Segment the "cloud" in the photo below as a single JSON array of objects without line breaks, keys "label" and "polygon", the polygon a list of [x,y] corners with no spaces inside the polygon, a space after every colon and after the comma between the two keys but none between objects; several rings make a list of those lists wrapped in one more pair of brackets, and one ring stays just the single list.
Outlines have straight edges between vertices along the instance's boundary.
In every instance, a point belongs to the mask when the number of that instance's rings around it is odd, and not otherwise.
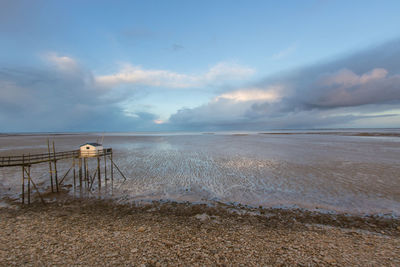
[{"label": "cloud", "polygon": [[255,71],[251,68],[232,63],[221,62],[217,64],[209,69],[206,73],[197,75],[191,75],[174,72],[166,70],[144,69],[139,66],[134,66],[126,63],[119,72],[114,74],[100,76],[96,76],[95,80],[98,86],[110,88],[125,84],[139,85],[172,88],[193,88],[205,86],[211,84],[215,85],[234,80],[240,80],[245,79],[252,75]]},{"label": "cloud", "polygon": [[102,90],[95,86],[91,71],[86,70],[73,58],[50,53],[44,56],[46,65],[34,68],[26,67],[18,67],[10,68],[0,67],[0,132],[27,131],[100,131],[143,130],[156,129],[154,121],[159,117],[147,112],[137,112],[135,117],[127,115],[119,103],[135,95],[135,91],[114,90],[111,95],[108,91]]},{"label": "cloud", "polygon": [[332,74],[326,74],[314,83],[310,85],[308,91],[310,95],[307,100],[304,100],[304,104],[313,107],[318,107],[322,108],[331,107],[358,106],[362,105],[386,103],[396,101],[400,101],[400,75],[398,74],[388,76],[388,71],[383,68],[374,68],[368,72],[360,75],[356,74],[350,70],[344,69]]},{"label": "cloud", "polygon": [[[248,87],[238,88],[220,95],[213,99],[208,103],[192,109],[181,109],[170,117],[169,122],[172,126],[202,130],[209,129],[257,129],[323,127],[335,127],[356,126],[358,121],[385,121],[387,117],[392,117],[390,127],[400,126],[400,113],[378,115],[386,111],[400,108],[400,41],[389,42],[389,43],[338,59],[297,69],[284,73],[279,73],[264,79]],[[397,118],[398,125],[393,125],[393,118]]]},{"label": "cloud", "polygon": [[165,122],[165,121],[158,119],[152,121],[156,124],[164,124]]},{"label": "cloud", "polygon": [[[0,67],[0,131],[86,131],[122,131],[156,130],[167,125],[166,121],[161,120],[159,116],[139,109],[132,113],[126,107],[126,103],[130,103],[139,95],[143,94],[143,88],[151,86],[166,88],[193,88],[212,85],[222,84],[231,80],[238,80],[246,78],[254,72],[251,68],[244,67],[233,63],[220,63],[212,67],[206,73],[189,75],[163,70],[150,70],[126,64],[119,73],[103,76],[94,76],[92,71],[87,69],[74,57],[63,55],[53,52],[42,54],[43,65],[35,67]],[[132,85],[141,85],[140,89],[130,86],[118,86],[123,84]]]},{"label": "cloud", "polygon": [[[324,62],[273,75],[252,83],[243,83],[254,73],[253,69],[232,63],[220,63],[199,74],[184,74],[167,70],[147,69],[138,66],[126,65],[116,73],[96,77],[73,57],[50,52],[43,56],[44,64],[36,67],[0,67],[0,132],[21,131],[105,131],[194,130],[254,130],[292,128],[379,126],[380,127],[400,127],[400,41],[394,41],[361,52]],[[138,109],[126,109],[126,103],[132,103],[144,87],[175,88],[209,88],[221,93],[211,98],[209,102],[194,108],[181,108],[166,121],[155,114]],[[240,82],[241,86],[232,87],[235,82]],[[128,110],[137,110],[130,114]]]},{"label": "cloud", "polygon": [[52,52],[50,53],[45,54],[44,58],[49,62],[52,64],[61,71],[66,72],[75,72],[80,70],[80,67],[75,59],[72,58],[67,56],[58,56],[57,53]]},{"label": "cloud", "polygon": [[247,88],[239,90],[228,92],[220,95],[215,98],[215,101],[219,101],[221,99],[226,99],[231,100],[236,102],[251,101],[263,101],[274,102],[278,101],[281,97],[279,92],[283,90],[281,86],[272,86],[266,89],[254,88]]}]

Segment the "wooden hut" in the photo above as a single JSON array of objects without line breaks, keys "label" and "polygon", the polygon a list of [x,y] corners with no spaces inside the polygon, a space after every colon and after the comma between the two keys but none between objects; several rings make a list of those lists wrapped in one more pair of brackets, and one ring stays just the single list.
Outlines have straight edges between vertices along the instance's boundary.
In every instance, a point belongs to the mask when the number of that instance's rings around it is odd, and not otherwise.
[{"label": "wooden hut", "polygon": [[103,148],[102,144],[94,143],[86,143],[80,146],[80,157],[96,157],[103,154]]}]

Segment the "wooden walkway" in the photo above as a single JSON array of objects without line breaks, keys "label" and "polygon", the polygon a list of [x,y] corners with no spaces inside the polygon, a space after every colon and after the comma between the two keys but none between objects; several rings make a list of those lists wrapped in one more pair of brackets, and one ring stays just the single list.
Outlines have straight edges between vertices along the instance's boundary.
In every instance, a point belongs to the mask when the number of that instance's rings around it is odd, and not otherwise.
[{"label": "wooden walkway", "polygon": [[[40,154],[32,154],[17,156],[6,156],[0,157],[0,168],[3,167],[24,166],[42,163],[47,162],[52,162],[64,159],[80,158],[80,150],[71,150],[73,151],[53,152],[46,153]],[[112,148],[106,148],[101,151],[97,154],[93,154],[92,157],[112,155]]]},{"label": "wooden walkway", "polygon": [[[0,168],[9,167],[22,167],[21,192],[22,205],[25,203],[25,195],[27,192],[27,201],[29,205],[31,201],[31,184],[44,204],[45,202],[39,190],[31,176],[31,166],[36,164],[45,163],[49,163],[49,173],[51,192],[60,192],[59,188],[72,169],[73,175],[73,185],[74,189],[78,186],[79,181],[79,188],[85,187],[89,191],[91,191],[97,175],[98,184],[97,182],[98,188],[100,190],[102,184],[101,173],[103,173],[105,186],[107,186],[107,158],[109,158],[110,165],[109,167],[111,178],[111,189],[113,186],[113,179],[114,173],[113,168],[114,166],[125,180],[127,179],[122,172],[114,162],[113,159],[113,152],[112,148],[107,148],[93,152],[93,154],[88,154],[87,150],[83,155],[79,150],[56,152],[54,142],[53,143],[52,151],[51,153],[49,139],[47,143],[48,149],[48,153],[36,154],[30,154],[19,156],[0,156]],[[71,159],[73,164],[63,176],[60,181],[58,180],[57,161]],[[94,172],[89,170],[88,160],[91,159],[97,159],[97,168],[95,168]],[[102,172],[100,168],[101,162],[103,160],[104,171]]]}]

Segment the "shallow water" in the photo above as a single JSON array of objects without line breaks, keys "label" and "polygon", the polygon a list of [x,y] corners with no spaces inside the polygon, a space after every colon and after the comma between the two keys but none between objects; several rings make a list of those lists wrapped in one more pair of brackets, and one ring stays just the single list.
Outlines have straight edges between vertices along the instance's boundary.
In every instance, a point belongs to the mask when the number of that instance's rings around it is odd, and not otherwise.
[{"label": "shallow water", "polygon": [[[128,179],[124,182],[118,174],[114,184],[114,197],[131,200],[148,199],[161,199],[199,201],[204,202],[213,201],[232,202],[256,206],[281,207],[295,206],[311,209],[356,213],[400,215],[400,138],[387,136],[372,137],[324,134],[300,134],[291,135],[279,134],[270,135],[254,133],[238,134],[227,133],[211,134],[120,134],[107,134],[104,139],[104,146],[113,148],[115,161]],[[0,155],[45,152],[47,148],[45,134],[31,136],[0,136]],[[0,189],[3,196],[18,196],[20,188],[20,168],[2,168],[0,172]],[[96,141],[97,135],[66,135],[50,136],[56,143],[58,151],[76,149],[81,144],[87,141]],[[48,186],[48,163],[32,168],[32,176],[42,188]],[[70,160],[58,164],[61,173],[65,173],[71,164]],[[71,173],[67,178],[67,183],[71,183]]]}]

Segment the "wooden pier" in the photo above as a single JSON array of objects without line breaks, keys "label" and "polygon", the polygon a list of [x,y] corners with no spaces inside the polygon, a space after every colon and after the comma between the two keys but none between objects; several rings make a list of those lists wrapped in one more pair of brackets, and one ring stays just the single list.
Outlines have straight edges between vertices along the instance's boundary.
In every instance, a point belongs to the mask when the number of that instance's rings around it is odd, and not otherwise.
[{"label": "wooden pier", "polygon": [[[81,193],[83,188],[91,191],[96,180],[97,175],[97,186],[100,191],[102,183],[101,166],[101,161],[104,160],[104,182],[106,187],[107,184],[107,157],[109,161],[109,168],[111,184],[111,188],[113,187],[114,173],[114,166],[125,180],[127,179],[122,172],[114,162],[113,159],[113,152],[112,148],[106,148],[99,150],[92,154],[88,153],[82,154],[80,149],[75,150],[56,152],[54,142],[52,144],[52,151],[50,148],[50,142],[47,141],[48,153],[23,155],[17,156],[0,156],[0,168],[9,167],[21,167],[22,174],[21,185],[21,204],[31,203],[32,186],[36,192],[43,204],[46,204],[36,184],[31,176],[31,166],[48,162],[49,166],[49,175],[51,192],[60,192],[60,187],[67,176],[72,170],[73,178],[73,186],[74,190],[79,186]],[[71,160],[72,162],[71,166],[59,181],[59,174],[57,168],[57,161],[61,160]],[[92,175],[89,169],[88,161],[91,159],[97,159],[97,167]]]}]

